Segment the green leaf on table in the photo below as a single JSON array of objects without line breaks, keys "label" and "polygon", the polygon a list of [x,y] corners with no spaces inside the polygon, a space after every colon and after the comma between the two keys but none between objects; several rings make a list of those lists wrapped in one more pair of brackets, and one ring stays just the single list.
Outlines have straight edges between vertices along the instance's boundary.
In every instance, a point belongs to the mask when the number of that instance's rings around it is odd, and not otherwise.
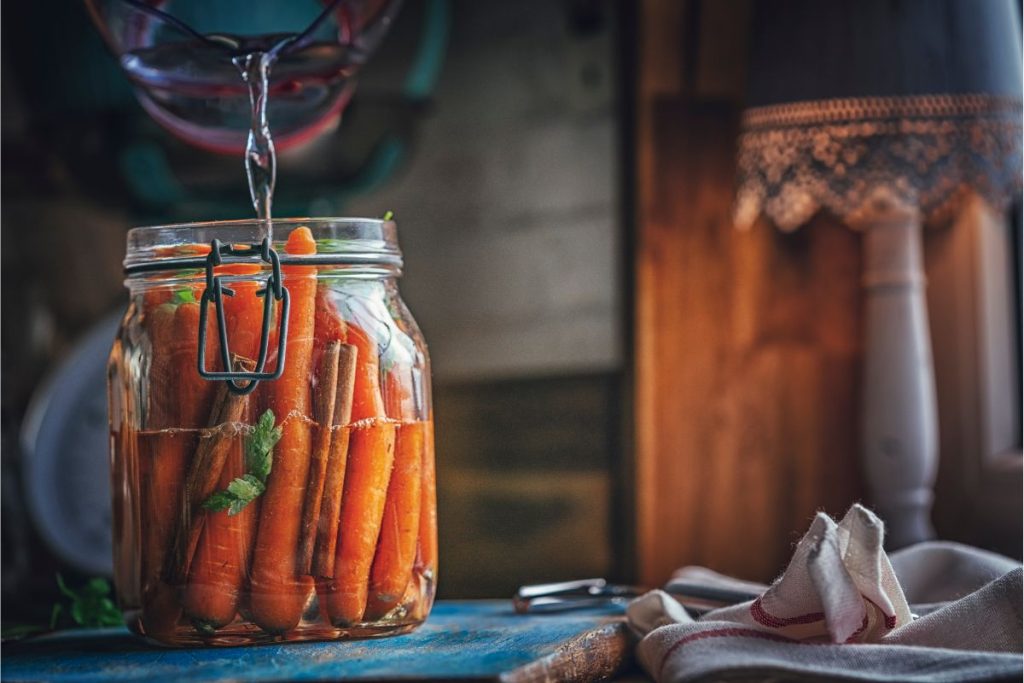
[{"label": "green leaf on table", "polygon": [[67,587],[65,583],[61,574],[57,572],[56,579],[60,592],[66,596],[72,599],[77,599],[77,594]]},{"label": "green leaf on table", "polygon": [[[70,599],[69,613],[76,624],[85,627],[99,627],[120,625],[122,621],[121,612],[108,596],[111,590],[109,582],[101,578],[93,578],[77,591],[68,587],[64,581],[62,576],[58,573],[56,577],[59,589],[63,595]],[[62,610],[59,602],[52,611],[50,620],[51,628],[55,627]]]}]

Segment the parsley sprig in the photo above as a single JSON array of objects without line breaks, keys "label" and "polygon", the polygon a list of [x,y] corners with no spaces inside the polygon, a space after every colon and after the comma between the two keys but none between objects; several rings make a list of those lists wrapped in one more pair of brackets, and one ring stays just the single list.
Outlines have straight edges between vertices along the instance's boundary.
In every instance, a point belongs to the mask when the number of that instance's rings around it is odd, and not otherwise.
[{"label": "parsley sprig", "polygon": [[247,472],[229,483],[226,489],[216,492],[203,502],[202,507],[213,512],[227,510],[229,517],[237,514],[265,491],[267,478],[271,472],[273,457],[273,450],[282,435],[282,427],[275,427],[275,417],[272,410],[267,410],[259,419],[252,433],[247,437],[245,445],[245,461]]},{"label": "parsley sprig", "polygon": [[[69,589],[62,577],[58,572],[56,579],[60,592],[71,601],[68,610],[75,624],[85,627],[117,626],[124,622],[121,612],[109,597],[111,590],[109,582],[105,579],[97,577],[91,579],[82,587],[77,590]],[[63,606],[58,602],[51,611],[50,628],[55,628]]]},{"label": "parsley sprig", "polygon": [[190,303],[196,303],[195,294],[192,289],[182,289],[174,292],[173,297],[173,303],[177,304]]},{"label": "parsley sprig", "polygon": [[62,625],[68,626],[67,619],[60,619],[67,612],[77,627],[94,628],[123,625],[122,613],[110,597],[111,589],[108,580],[98,577],[92,578],[83,586],[77,590],[69,587],[58,572],[56,580],[59,591],[67,599],[69,603],[57,602],[53,604],[48,624],[22,624],[4,625],[0,631],[0,636],[4,640],[17,640],[53,631]]}]

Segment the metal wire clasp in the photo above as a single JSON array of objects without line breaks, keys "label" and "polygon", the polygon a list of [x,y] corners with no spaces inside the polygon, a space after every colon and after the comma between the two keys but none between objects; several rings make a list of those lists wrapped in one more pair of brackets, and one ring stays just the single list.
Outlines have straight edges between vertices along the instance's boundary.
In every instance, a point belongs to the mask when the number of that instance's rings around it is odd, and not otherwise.
[{"label": "metal wire clasp", "polygon": [[[278,254],[271,246],[269,239],[264,238],[262,243],[237,247],[231,244],[222,244],[220,240],[212,239],[210,252],[206,260],[206,285],[200,301],[200,315],[198,335],[198,372],[205,380],[225,380],[231,392],[242,395],[252,392],[260,380],[277,380],[282,374],[285,366],[289,311],[289,292],[283,284]],[[240,263],[253,262],[253,255],[269,264],[272,270],[263,289],[257,290],[256,295],[264,297],[264,305],[259,353],[253,372],[231,371],[231,358],[223,300],[223,295],[234,296],[235,292],[222,284],[222,276],[214,274],[215,267],[224,263]],[[208,371],[205,366],[206,340],[208,305],[212,301],[214,305],[217,318],[221,361],[226,371]],[[278,340],[276,368],[271,372],[264,372],[268,351],[270,326],[273,314],[274,300],[281,302],[281,318]],[[239,384],[240,379],[246,383]]]}]

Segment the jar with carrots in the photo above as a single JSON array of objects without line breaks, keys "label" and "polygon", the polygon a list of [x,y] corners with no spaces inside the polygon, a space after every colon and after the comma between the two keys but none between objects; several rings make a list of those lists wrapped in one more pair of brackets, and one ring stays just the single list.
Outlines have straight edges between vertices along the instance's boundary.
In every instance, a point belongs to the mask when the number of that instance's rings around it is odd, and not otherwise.
[{"label": "jar with carrots", "polygon": [[129,234],[125,270],[131,300],[110,355],[109,387],[116,588],[128,626],[139,635],[167,646],[230,645],[274,641],[335,639],[405,633],[424,621],[432,605],[437,579],[436,499],[429,361],[425,343],[397,288],[402,265],[394,221],[361,219],[286,219],[273,222],[273,235],[258,221],[233,221],[133,229]]}]

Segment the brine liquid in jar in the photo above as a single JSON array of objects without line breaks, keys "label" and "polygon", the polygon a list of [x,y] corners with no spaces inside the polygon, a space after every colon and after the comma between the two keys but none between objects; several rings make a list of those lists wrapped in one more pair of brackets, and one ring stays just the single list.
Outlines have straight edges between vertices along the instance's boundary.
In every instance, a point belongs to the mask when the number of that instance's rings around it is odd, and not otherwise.
[{"label": "brine liquid in jar", "polygon": [[[116,588],[130,629],[165,645],[229,645],[264,642],[377,636],[407,632],[424,621],[432,605],[437,579],[436,497],[429,359],[422,336],[399,295],[397,283],[401,265],[393,222],[343,219],[277,220],[282,298],[274,294],[273,267],[239,245],[258,245],[262,226],[254,220],[132,230],[126,261],[131,302],[114,346],[109,365]],[[213,238],[226,245],[221,265],[209,265],[222,290],[218,298],[207,292],[206,265]]]}]

